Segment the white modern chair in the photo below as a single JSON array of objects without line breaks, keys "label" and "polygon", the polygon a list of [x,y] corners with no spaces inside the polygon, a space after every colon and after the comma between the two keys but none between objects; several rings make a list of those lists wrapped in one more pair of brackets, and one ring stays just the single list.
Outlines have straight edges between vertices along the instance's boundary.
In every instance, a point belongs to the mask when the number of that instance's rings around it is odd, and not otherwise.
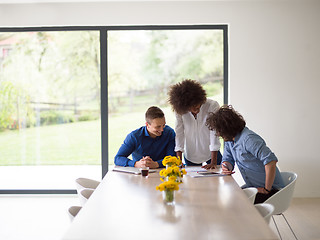
[{"label": "white modern chair", "polygon": [[266,203],[262,203],[260,204],[256,204],[254,205],[257,210],[258,210],[261,215],[269,225],[270,222],[270,219],[274,211],[274,206],[270,204]]},{"label": "white modern chair", "polygon": [[257,188],[251,187],[247,188],[243,189],[243,190],[247,196],[249,200],[253,205],[255,198],[255,197],[258,191]]},{"label": "white modern chair", "polygon": [[84,206],[87,201],[91,196],[94,191],[94,189],[84,189],[80,192],[80,196],[79,199],[82,207],[83,206]]},{"label": "white modern chair", "polygon": [[[276,193],[264,202],[264,203],[268,203],[273,205],[275,209],[274,210],[273,215],[282,215],[294,236],[296,240],[297,238],[294,232],[289,223],[285,217],[283,213],[289,208],[293,195],[294,190],[296,181],[297,179],[297,174],[293,172],[281,172],[281,175],[285,185],[285,187],[281,189]],[[272,215],[272,218],[277,230],[280,237],[280,239],[282,239],[278,227]]]},{"label": "white modern chair", "polygon": [[73,221],[74,217],[76,217],[76,216],[82,208],[81,206],[71,206],[68,210],[68,214],[69,216],[71,221]]},{"label": "white modern chair", "polygon": [[80,178],[76,179],[76,185],[78,193],[82,192],[80,191],[86,188],[92,189],[96,189],[97,187],[100,183],[101,182],[92,179],[84,178]]},{"label": "white modern chair", "polygon": [[76,182],[76,186],[77,192],[79,199],[81,199],[81,194],[80,194],[83,189],[93,189],[93,190],[97,188],[97,187],[100,183],[101,182],[92,179],[84,178],[79,178],[74,182]]}]

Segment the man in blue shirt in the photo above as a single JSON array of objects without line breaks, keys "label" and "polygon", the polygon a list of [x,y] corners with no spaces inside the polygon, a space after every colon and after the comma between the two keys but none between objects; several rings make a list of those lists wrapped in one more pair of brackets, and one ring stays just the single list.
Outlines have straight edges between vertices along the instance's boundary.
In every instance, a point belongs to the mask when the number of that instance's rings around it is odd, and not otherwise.
[{"label": "man in blue shirt", "polygon": [[232,174],[235,163],[236,163],[246,184],[242,188],[255,187],[258,189],[258,194],[256,195],[255,204],[263,202],[276,193],[279,189],[284,187],[284,184],[280,174],[279,170],[276,166],[278,160],[274,153],[267,147],[265,141],[258,135],[246,127],[246,123],[242,116],[233,109],[232,106],[222,106],[216,113],[212,113],[207,122],[208,128],[215,130],[217,135],[223,137],[225,144],[222,160],[222,171],[226,174]]},{"label": "man in blue shirt", "polygon": [[[174,147],[175,149],[175,133],[173,129],[166,125],[165,117],[163,112],[159,107],[151,106],[146,112],[145,117],[147,125],[133,131],[129,134],[127,136],[120,148],[114,159],[115,165],[122,166],[128,166],[140,168],[141,167],[145,167],[154,168],[163,167],[162,161],[164,157],[170,155],[175,156]],[[132,154],[132,160],[127,157]]]}]

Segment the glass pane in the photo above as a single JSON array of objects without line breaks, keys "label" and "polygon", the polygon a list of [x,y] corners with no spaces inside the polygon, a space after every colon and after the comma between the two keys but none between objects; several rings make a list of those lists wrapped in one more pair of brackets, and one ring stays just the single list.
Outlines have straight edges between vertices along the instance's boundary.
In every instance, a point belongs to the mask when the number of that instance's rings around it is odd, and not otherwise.
[{"label": "glass pane", "polygon": [[147,108],[153,105],[159,106],[165,112],[167,125],[174,128],[175,120],[174,114],[167,102],[167,93],[170,86],[185,79],[191,79],[200,81],[207,92],[208,97],[217,100],[221,105],[223,101],[223,30],[214,29],[216,30],[156,30],[108,31],[108,97],[109,103],[108,107],[109,115],[109,163],[113,163],[114,157],[127,134],[145,124],[144,115]]},{"label": "glass pane", "polygon": [[74,180],[79,177],[88,177],[101,180],[100,93],[100,62],[99,31],[60,31],[58,32],[50,32],[0,33],[0,149],[1,154],[0,169],[0,189],[75,189]]}]

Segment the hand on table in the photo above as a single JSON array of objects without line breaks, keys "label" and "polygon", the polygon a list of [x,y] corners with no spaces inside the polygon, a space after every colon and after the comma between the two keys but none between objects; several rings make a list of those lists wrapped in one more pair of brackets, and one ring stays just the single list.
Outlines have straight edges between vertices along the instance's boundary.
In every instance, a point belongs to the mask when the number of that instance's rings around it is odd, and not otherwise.
[{"label": "hand on table", "polygon": [[139,168],[142,167],[157,168],[159,167],[159,164],[151,159],[149,156],[146,156],[144,157],[140,160],[135,163],[135,167]]},{"label": "hand on table", "polygon": [[208,170],[209,169],[215,169],[216,168],[216,164],[211,163],[203,166],[201,167],[204,168]]}]

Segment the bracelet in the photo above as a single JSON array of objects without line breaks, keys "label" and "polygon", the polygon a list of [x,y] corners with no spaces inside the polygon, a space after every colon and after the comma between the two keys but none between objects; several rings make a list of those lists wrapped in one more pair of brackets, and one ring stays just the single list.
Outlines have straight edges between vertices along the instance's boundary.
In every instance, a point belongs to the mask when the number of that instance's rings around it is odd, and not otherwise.
[{"label": "bracelet", "polygon": [[264,191],[265,189],[269,194],[270,192],[270,190],[269,190],[264,187]]}]

